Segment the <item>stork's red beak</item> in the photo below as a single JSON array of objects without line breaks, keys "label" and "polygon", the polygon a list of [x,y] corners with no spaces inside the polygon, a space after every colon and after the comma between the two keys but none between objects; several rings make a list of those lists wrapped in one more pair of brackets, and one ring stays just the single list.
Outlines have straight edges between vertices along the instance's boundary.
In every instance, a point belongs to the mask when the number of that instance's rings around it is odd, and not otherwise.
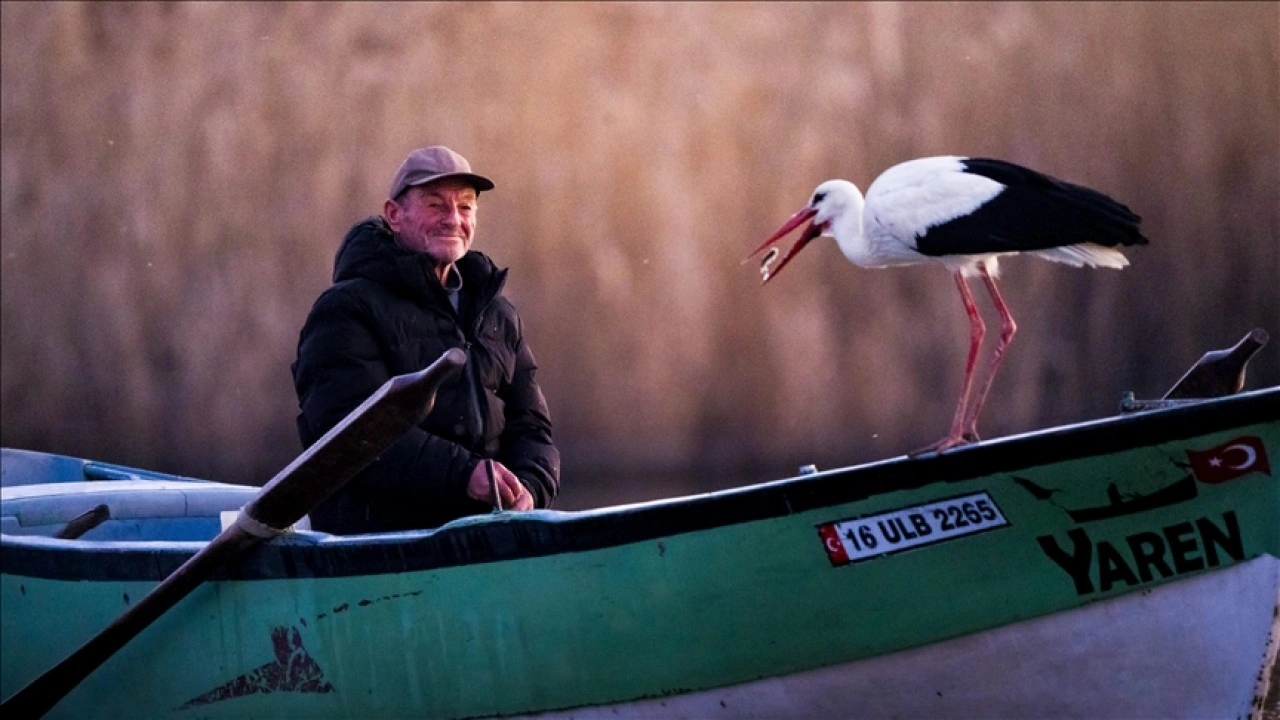
[{"label": "stork's red beak", "polygon": [[[822,231],[821,227],[815,223],[811,223],[804,231],[798,240],[774,267],[770,267],[771,257],[766,259],[762,264],[761,270],[762,276],[762,284],[766,283],[779,272],[802,249],[815,238],[820,236]],[[750,254],[747,260],[769,247],[801,225],[815,216],[818,211],[812,208],[804,208],[795,214],[781,227]]]}]

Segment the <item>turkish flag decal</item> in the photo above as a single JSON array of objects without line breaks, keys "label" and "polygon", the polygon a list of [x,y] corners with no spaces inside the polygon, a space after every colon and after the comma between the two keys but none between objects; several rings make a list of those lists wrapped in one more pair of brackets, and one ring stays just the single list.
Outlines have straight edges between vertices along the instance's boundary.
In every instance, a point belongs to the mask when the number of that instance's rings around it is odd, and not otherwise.
[{"label": "turkish flag decal", "polygon": [[838,531],[834,524],[827,524],[818,527],[818,532],[822,540],[830,560],[833,566],[839,566],[848,563],[850,559],[838,534]]},{"label": "turkish flag decal", "polygon": [[1257,472],[1270,476],[1271,472],[1265,446],[1258,436],[1243,436],[1229,441],[1219,446],[1204,451],[1186,450],[1193,475],[1201,482],[1209,484],[1223,483],[1253,472]]}]

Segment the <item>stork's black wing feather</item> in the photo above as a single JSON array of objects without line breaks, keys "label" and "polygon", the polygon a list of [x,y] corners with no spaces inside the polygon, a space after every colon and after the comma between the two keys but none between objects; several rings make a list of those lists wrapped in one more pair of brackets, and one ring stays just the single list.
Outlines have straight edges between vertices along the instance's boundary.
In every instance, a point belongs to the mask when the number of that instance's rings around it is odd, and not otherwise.
[{"label": "stork's black wing feather", "polygon": [[1004,185],[1005,189],[989,201],[968,214],[931,227],[917,238],[918,249],[922,254],[936,256],[1033,251],[1083,243],[1092,243],[1108,247],[1146,244],[1147,240],[1140,232],[1140,218],[1124,205],[1096,190],[1064,181],[1013,163],[987,158],[969,158],[962,161],[965,172],[985,177]]}]

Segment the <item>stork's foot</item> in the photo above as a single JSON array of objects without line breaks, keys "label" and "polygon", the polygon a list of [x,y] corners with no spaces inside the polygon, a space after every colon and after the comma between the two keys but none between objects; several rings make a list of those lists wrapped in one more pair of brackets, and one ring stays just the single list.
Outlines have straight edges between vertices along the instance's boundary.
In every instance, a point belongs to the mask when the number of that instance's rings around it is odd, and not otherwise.
[{"label": "stork's foot", "polygon": [[975,433],[971,438],[969,432],[962,435],[949,435],[936,442],[907,454],[908,457],[913,458],[931,454],[940,454],[955,447],[967,444],[978,440]]}]

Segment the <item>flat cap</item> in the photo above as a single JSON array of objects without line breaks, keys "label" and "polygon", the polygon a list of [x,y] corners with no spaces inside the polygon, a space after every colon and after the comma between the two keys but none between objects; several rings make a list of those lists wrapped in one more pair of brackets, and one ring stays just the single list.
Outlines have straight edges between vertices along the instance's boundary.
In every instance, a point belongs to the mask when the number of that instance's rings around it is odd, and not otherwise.
[{"label": "flat cap", "polygon": [[409,187],[420,185],[444,178],[455,177],[469,181],[478,192],[494,189],[494,183],[486,177],[473,173],[468,160],[445,146],[430,146],[413,150],[402,163],[395,175],[390,190],[389,198],[395,199]]}]

